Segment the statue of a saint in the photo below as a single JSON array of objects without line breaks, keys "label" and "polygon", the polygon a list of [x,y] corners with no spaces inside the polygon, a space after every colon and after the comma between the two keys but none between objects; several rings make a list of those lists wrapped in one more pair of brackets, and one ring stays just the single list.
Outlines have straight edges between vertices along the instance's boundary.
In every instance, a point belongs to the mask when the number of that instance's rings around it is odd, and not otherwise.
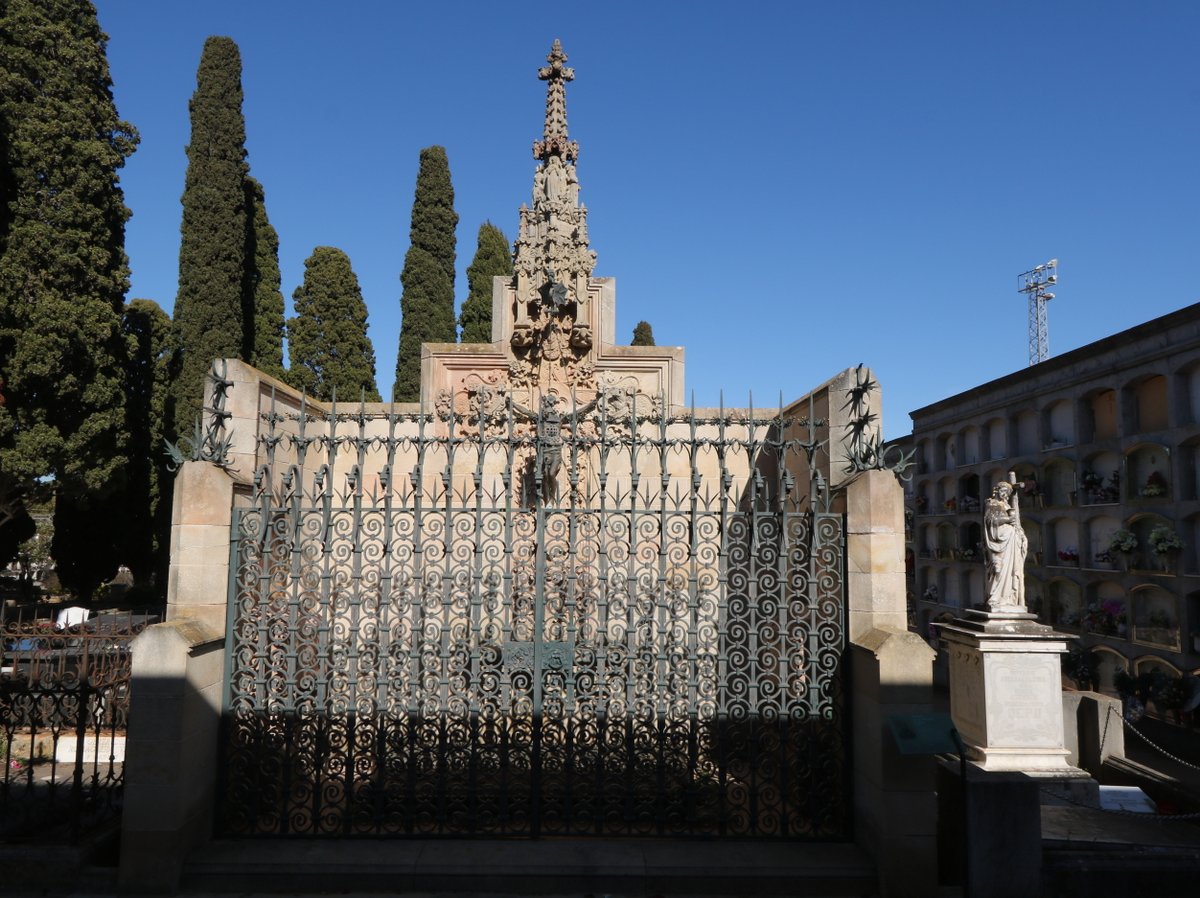
[{"label": "statue of a saint", "polygon": [[1024,485],[1015,481],[1015,473],[1009,472],[1009,480],[997,483],[985,505],[983,526],[986,564],[986,592],[988,609],[993,612],[1026,612],[1024,582],[1024,567],[1029,543],[1020,522],[1017,489]]}]

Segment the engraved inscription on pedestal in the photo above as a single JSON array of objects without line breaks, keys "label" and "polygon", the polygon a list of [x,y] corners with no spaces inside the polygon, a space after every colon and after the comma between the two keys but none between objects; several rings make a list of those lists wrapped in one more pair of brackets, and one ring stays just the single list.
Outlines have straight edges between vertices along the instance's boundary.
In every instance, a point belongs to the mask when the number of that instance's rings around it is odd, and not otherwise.
[{"label": "engraved inscription on pedestal", "polygon": [[987,729],[989,745],[995,747],[1021,747],[1059,748],[1063,746],[1061,699],[1060,661],[1056,654],[990,654],[985,661],[987,679],[995,684],[987,704]]}]

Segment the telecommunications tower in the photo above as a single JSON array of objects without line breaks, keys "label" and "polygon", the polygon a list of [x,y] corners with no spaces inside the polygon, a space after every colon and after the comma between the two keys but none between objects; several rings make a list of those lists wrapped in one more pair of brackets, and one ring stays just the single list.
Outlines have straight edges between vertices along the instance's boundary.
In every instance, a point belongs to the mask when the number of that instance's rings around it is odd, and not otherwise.
[{"label": "telecommunications tower", "polygon": [[1029,366],[1034,365],[1047,359],[1049,355],[1046,303],[1056,295],[1045,289],[1057,283],[1057,258],[1051,260],[1019,275],[1018,280],[1018,292],[1028,295],[1029,311],[1028,316]]}]

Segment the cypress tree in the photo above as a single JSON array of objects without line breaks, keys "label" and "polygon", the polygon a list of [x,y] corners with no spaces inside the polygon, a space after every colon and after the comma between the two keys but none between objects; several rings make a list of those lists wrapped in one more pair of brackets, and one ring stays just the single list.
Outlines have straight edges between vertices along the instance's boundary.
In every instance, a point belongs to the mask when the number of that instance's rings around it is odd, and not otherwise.
[{"label": "cypress tree", "polygon": [[459,218],[453,207],[454,194],[446,150],[440,146],[432,146],[421,150],[410,230],[410,244],[429,252],[443,269],[453,290],[455,278],[456,250],[455,230]]},{"label": "cypress tree", "polygon": [[174,350],[177,355],[173,393],[175,433],[189,434],[203,402],[203,381],[214,357],[241,357],[244,349],[244,298],[247,292],[247,210],[245,128],[242,107],[241,65],[238,47],[230,37],[208,37],[198,67],[196,90],[190,101],[191,139],[187,148],[188,162],[183,199],[178,292],[174,308]]},{"label": "cypress tree", "polygon": [[343,400],[356,400],[365,392],[366,401],[378,402],[380,398],[375,381],[375,355],[367,333],[367,309],[349,259],[342,250],[332,247],[317,247],[306,261],[303,284],[294,291],[293,300],[296,316],[288,321],[288,339],[290,363],[289,376],[293,385],[322,400],[331,400],[334,391]]},{"label": "cypress tree", "polygon": [[490,343],[492,338],[492,279],[496,276],[511,277],[513,272],[511,251],[507,239],[501,230],[490,222],[486,222],[479,228],[476,253],[467,271],[469,290],[460,312],[461,343]]},{"label": "cypress tree", "polygon": [[124,224],[128,217],[117,173],[138,143],[135,129],[117,116],[105,45],[93,5],[85,0],[8,0],[0,5],[0,384],[0,521],[22,519],[18,506],[24,493],[51,477],[58,497],[56,519],[75,502],[94,505],[97,497],[118,485],[126,460],[124,365],[126,346],[120,325],[124,294],[128,286],[128,265],[124,250]]},{"label": "cypress tree", "polygon": [[246,344],[243,357],[260,370],[279,379],[284,379],[282,344],[284,332],[284,300],[280,289],[281,277],[278,258],[279,244],[278,234],[267,217],[263,186],[252,177],[246,177],[248,219],[249,223],[247,257],[250,265],[248,302],[244,303],[244,311],[248,306]]},{"label": "cypress tree", "polygon": [[[455,324],[452,306],[448,310],[443,298],[452,289],[444,272],[433,256],[414,245],[407,253],[401,278],[403,289],[401,301],[402,324],[399,339],[398,358],[393,393],[394,401],[417,401],[420,397],[420,376],[421,344],[427,342],[452,342]],[[447,327],[452,335],[448,341],[444,337]]]},{"label": "cypress tree", "polygon": [[636,325],[634,331],[631,345],[636,346],[655,346],[655,342],[651,326],[649,323],[643,320]]},{"label": "cypress tree", "polygon": [[123,325],[131,347],[126,376],[128,402],[127,413],[130,447],[125,507],[133,513],[126,515],[122,559],[140,580],[151,574],[165,584],[169,525],[170,496],[166,492],[172,482],[164,450],[164,407],[169,384],[169,363],[171,340],[171,319],[154,301],[135,298],[126,306]]},{"label": "cypress tree", "polygon": [[412,212],[409,249],[401,276],[403,290],[401,302],[402,319],[393,396],[396,401],[415,401],[419,398],[421,344],[427,342],[456,342],[456,323],[454,311],[455,247],[455,229],[458,217],[453,208],[454,196],[445,149],[439,145],[422,149]]}]

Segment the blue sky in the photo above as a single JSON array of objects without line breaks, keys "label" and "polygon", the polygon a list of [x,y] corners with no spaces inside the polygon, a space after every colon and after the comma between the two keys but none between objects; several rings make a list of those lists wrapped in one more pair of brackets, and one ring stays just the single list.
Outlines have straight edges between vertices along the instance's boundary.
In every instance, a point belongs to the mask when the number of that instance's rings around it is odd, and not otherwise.
[{"label": "blue sky", "polygon": [[143,142],[120,176],[133,216],[126,231],[134,297],[151,297],[170,311],[175,297],[189,99],[203,42],[211,34],[231,35],[242,49],[249,167],[264,186],[269,216],[280,234],[284,296],[289,298],[315,245],[334,245],[348,252],[367,301],[381,392],[389,394],[398,339],[400,285],[419,150],[435,143],[447,147],[459,212],[457,298],[461,304],[478,226],[489,219],[513,239],[519,204],[528,202],[534,165],[529,146],[541,134],[545,86],[535,78],[554,37],[561,39],[577,77],[568,90],[568,125],[582,149],[578,169],[598,274],[618,279],[617,338],[627,342],[640,318],[651,322],[658,344],[686,346],[687,388],[699,405],[744,404],[751,390],[757,407],[796,397],[849,365],[869,363],[883,384],[885,436],[910,430],[909,411],[1027,365],[1027,305],[1016,289],[1018,273],[1056,256],[1061,280],[1049,310],[1050,352],[1064,352],[1200,300],[1200,65],[1200,4],[1188,2],[900,3],[724,2],[545,4],[352,2],[301,0],[99,0],[119,113],[139,129]]}]

